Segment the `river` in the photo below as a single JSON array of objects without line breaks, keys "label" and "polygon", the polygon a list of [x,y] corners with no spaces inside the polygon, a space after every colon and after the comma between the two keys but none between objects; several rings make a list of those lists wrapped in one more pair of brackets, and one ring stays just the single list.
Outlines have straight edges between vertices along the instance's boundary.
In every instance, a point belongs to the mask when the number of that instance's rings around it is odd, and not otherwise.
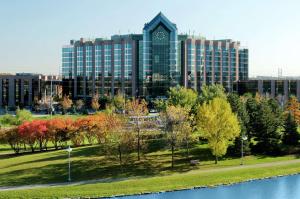
[{"label": "river", "polygon": [[120,199],[300,199],[300,175],[292,175],[294,176],[289,176],[260,180],[251,181],[227,186],[222,186],[211,188],[206,188],[186,190],[151,194],[143,195],[132,196],[120,197]]}]

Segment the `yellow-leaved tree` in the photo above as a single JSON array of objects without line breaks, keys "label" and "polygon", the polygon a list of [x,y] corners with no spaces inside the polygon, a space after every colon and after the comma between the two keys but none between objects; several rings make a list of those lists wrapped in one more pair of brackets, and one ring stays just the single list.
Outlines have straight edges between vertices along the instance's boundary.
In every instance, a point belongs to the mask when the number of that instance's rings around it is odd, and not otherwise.
[{"label": "yellow-leaved tree", "polygon": [[230,105],[225,99],[221,98],[214,98],[207,103],[203,103],[198,109],[196,118],[197,126],[199,129],[203,138],[208,140],[208,144],[210,149],[211,149],[212,153],[215,157],[215,164],[217,164],[218,158],[226,154],[229,143],[237,137],[239,136],[240,132],[240,128],[237,116],[232,112]]}]

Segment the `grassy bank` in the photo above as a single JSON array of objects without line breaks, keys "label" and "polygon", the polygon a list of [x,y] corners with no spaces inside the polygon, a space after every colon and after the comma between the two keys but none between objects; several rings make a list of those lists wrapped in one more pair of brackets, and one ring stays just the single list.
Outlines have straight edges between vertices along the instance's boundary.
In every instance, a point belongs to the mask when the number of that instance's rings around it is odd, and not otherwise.
[{"label": "grassy bank", "polygon": [[83,185],[58,187],[29,190],[12,191],[0,192],[0,198],[52,198],[75,197],[98,197],[127,194],[134,194],[146,192],[153,192],[178,189],[189,188],[197,186],[209,186],[241,182],[247,180],[268,177],[278,175],[284,175],[298,173],[300,172],[300,164],[298,163],[281,166],[274,166],[251,168],[241,167],[237,169],[224,171],[224,170],[206,172],[200,171],[202,170],[193,171],[181,174],[175,174],[164,176],[145,178],[135,179],[106,183],[100,183]]},{"label": "grassy bank", "polygon": [[[182,173],[190,171],[207,170],[240,165],[240,158],[225,158],[220,161],[218,165],[214,165],[214,160],[209,151],[206,145],[196,145],[191,151],[190,159],[195,159],[200,160],[200,165],[196,166],[191,166],[188,159],[186,159],[184,151],[177,151],[175,158],[175,168],[171,170],[171,155],[169,150],[164,150],[146,154],[142,157],[141,161],[137,162],[136,154],[132,154],[127,157],[127,164],[121,167],[116,159],[107,157],[103,154],[101,146],[92,146],[76,148],[72,151],[72,180],[76,181],[107,178],[109,179],[134,177],[139,176],[149,177],[167,175],[178,173]],[[0,155],[0,179],[5,179],[0,181],[0,186],[12,186],[34,184],[44,184],[51,183],[66,182],[68,171],[67,151],[63,150],[31,154],[26,154],[18,156],[6,155]],[[269,157],[259,156],[247,156],[244,163],[248,165],[254,164],[280,161],[296,159],[296,156]]]},{"label": "grassy bank", "polygon": [[[195,145],[191,150],[189,160],[185,156],[185,150],[180,150],[176,151],[175,160],[175,168],[171,170],[171,154],[169,150],[162,150],[143,155],[141,161],[137,161],[136,153],[126,157],[127,163],[121,167],[118,163],[118,159],[111,157],[109,158],[103,154],[102,146],[98,145],[75,148],[72,152],[72,181],[77,181],[99,179],[108,179],[114,181],[109,183],[100,183],[77,186],[73,186],[49,188],[43,188],[31,190],[10,191],[0,192],[0,198],[54,198],[82,196],[104,196],[166,190],[178,189],[206,185],[214,185],[222,183],[230,183],[243,181],[248,179],[296,173],[300,172],[300,164],[278,165],[274,164],[297,159],[297,156],[284,156],[278,157],[256,156],[247,156],[244,161],[247,166],[240,167],[240,158],[224,158],[219,161],[218,165],[214,165],[214,159],[206,145]],[[54,183],[66,182],[68,174],[68,169],[67,152],[64,150],[36,153],[31,153],[19,155],[7,154],[8,146],[0,145],[0,149],[4,152],[0,155],[0,186],[11,186]],[[200,165],[196,166],[191,166],[188,161],[192,159],[200,160]],[[265,167],[259,167],[260,163],[272,163]],[[252,164],[255,168],[249,168]]]}]

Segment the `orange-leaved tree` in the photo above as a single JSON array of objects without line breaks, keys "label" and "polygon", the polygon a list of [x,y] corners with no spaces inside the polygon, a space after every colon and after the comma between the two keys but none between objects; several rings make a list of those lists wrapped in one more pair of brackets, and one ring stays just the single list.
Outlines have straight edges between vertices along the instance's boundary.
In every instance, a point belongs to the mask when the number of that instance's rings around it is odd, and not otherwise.
[{"label": "orange-leaved tree", "polygon": [[300,104],[297,99],[297,98],[293,96],[293,97],[290,98],[287,104],[286,109],[292,116],[299,126],[300,122]]}]

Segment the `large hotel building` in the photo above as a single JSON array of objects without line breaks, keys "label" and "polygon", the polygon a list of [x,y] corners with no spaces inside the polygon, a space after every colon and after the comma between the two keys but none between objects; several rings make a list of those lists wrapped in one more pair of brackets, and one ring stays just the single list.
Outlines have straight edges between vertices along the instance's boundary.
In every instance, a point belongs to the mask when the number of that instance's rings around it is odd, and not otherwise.
[{"label": "large hotel building", "polygon": [[169,88],[173,86],[180,85],[199,91],[202,85],[216,83],[221,84],[230,92],[233,88],[233,82],[248,79],[248,49],[241,47],[239,42],[233,41],[228,39],[224,40],[208,40],[202,37],[196,37],[192,35],[183,34],[179,34],[176,25],[168,20],[161,12],[157,16],[144,26],[142,34],[114,35],[110,40],[99,38],[92,40],[81,39],[79,40],[71,40],[69,45],[62,46],[62,66],[61,70],[63,83],[63,91],[65,95],[69,95],[73,98],[84,98],[91,97],[97,93],[101,95],[113,96],[118,93],[122,93],[128,96],[139,96],[148,97],[165,96]]}]

